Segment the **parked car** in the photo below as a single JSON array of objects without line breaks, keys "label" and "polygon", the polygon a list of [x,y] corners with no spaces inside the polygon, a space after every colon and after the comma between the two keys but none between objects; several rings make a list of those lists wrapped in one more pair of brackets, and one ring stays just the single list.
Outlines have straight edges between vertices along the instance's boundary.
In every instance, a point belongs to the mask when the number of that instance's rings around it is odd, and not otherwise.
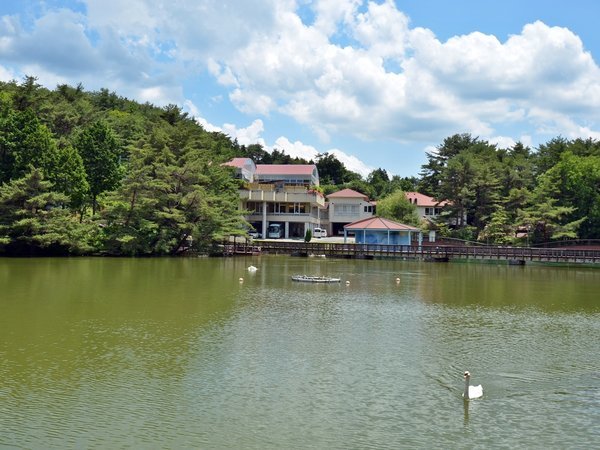
[{"label": "parked car", "polygon": [[259,232],[255,230],[251,230],[253,231],[249,231],[248,235],[254,239],[262,239],[262,233]]},{"label": "parked car", "polygon": [[327,230],[322,228],[314,228],[313,232],[313,236],[316,238],[322,238],[327,237]]}]

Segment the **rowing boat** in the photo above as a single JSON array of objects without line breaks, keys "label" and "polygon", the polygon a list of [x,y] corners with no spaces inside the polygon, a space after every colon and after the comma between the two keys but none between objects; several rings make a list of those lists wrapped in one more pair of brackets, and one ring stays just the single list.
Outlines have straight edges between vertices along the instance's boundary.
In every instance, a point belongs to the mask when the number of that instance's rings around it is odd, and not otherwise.
[{"label": "rowing boat", "polygon": [[293,281],[303,282],[320,283],[338,283],[342,280],[340,278],[336,278],[320,276],[295,275],[291,277]]}]

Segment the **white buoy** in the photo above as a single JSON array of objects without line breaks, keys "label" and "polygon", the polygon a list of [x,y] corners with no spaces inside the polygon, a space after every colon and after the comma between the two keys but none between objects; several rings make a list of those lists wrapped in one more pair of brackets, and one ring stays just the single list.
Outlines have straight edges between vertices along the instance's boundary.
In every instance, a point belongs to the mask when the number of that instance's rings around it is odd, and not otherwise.
[{"label": "white buoy", "polygon": [[240,277],[239,280],[240,283],[243,283],[244,279],[245,278]]},{"label": "white buoy", "polygon": [[252,265],[247,268],[247,270],[250,272],[256,272],[258,269],[254,266]]},{"label": "white buoy", "polygon": [[398,277],[395,279],[396,283],[400,283],[400,278]]},{"label": "white buoy", "polygon": [[472,386],[469,385],[470,377],[471,376],[469,371],[464,371],[465,387],[463,397],[466,399],[473,399],[477,398],[482,397],[483,393],[482,385]]},{"label": "white buoy", "polygon": [[350,285],[350,281],[348,279],[345,283],[346,285]]}]

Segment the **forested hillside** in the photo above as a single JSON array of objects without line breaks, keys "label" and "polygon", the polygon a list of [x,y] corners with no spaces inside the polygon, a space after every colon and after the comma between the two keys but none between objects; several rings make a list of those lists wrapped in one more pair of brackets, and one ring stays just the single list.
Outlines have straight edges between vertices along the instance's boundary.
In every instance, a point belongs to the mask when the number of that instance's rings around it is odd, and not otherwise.
[{"label": "forested hillside", "polygon": [[[237,209],[239,184],[221,164],[233,157],[251,157],[257,164],[283,163],[308,163],[277,150],[269,153],[259,145],[242,146],[222,133],[208,132],[174,104],[162,108],[129,100],[106,90],[87,92],[80,86],[59,85],[53,91],[39,86],[35,77],[27,77],[21,82],[0,83],[0,254],[78,254],[157,255],[175,254],[188,246],[204,252],[226,235],[243,233],[245,224]],[[420,225],[437,228],[442,234],[492,243],[533,243],[568,238],[600,238],[600,142],[593,140],[568,140],[558,136],[535,150],[519,144],[505,150],[466,133],[448,137],[429,156],[418,177],[389,177],[385,169],[377,168],[365,179],[348,169],[332,155],[324,154],[316,158],[324,194],[343,188],[355,189],[380,202],[380,213],[402,220],[419,222],[400,191],[417,191],[452,203],[447,213],[458,225],[450,230],[442,223]]]},{"label": "forested hillside", "polygon": [[161,108],[128,100],[108,91],[85,92],[81,86],[60,85],[53,91],[38,86],[34,77],[28,77],[21,83],[0,83],[0,252],[7,254],[72,254],[95,253],[127,255],[173,254],[190,243],[199,250],[206,250],[216,240],[243,228],[239,215],[237,185],[230,173],[219,164],[235,155],[240,148],[223,134],[207,132],[176,106]]}]

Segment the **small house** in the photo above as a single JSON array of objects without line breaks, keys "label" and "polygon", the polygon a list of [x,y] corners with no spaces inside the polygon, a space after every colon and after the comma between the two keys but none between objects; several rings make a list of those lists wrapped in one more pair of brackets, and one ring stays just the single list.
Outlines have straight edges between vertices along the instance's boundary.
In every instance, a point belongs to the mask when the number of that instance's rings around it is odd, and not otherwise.
[{"label": "small house", "polygon": [[415,227],[379,217],[371,217],[354,222],[344,226],[344,241],[345,243],[349,232],[355,235],[355,243],[360,244],[408,245],[411,245],[414,236],[418,241],[418,245],[422,244],[422,233],[420,229]]}]

